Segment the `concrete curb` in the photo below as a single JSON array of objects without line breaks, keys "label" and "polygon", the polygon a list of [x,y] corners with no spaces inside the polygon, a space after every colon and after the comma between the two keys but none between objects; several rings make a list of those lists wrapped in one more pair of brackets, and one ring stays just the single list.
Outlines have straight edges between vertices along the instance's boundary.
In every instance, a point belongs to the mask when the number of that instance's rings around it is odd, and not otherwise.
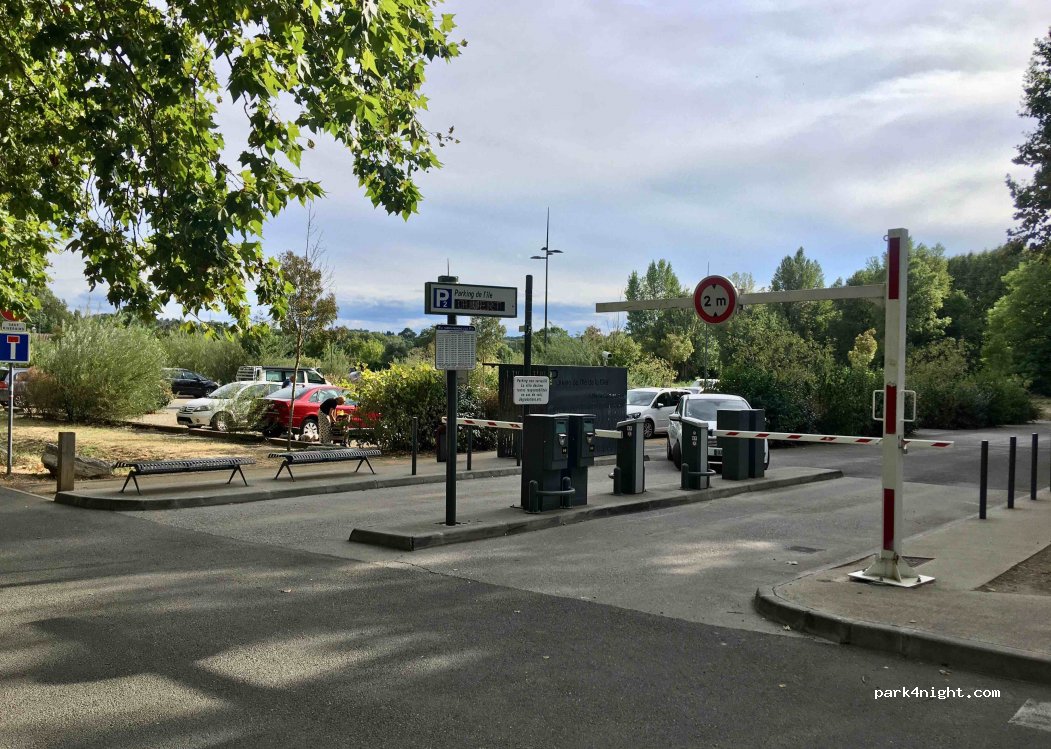
[{"label": "concrete curb", "polygon": [[907,658],[972,670],[991,675],[1051,684],[1051,660],[1021,650],[904,627],[850,618],[824,612],[789,600],[778,594],[779,585],[758,588],[752,604],[759,614],[773,621],[787,625],[795,630],[808,633],[841,644],[855,645],[863,648],[896,654]]},{"label": "concrete curb", "polygon": [[[642,498],[635,500],[629,498],[601,506],[586,505],[582,507],[534,515],[525,513],[517,519],[476,525],[466,524],[420,532],[395,528],[354,528],[347,541],[407,551],[412,551],[439,546],[500,537],[564,526],[601,518],[674,507],[760,491],[767,491],[816,482],[843,478],[840,470],[823,470],[807,475],[766,480],[761,482]],[[682,492],[677,488],[663,491]]]}]

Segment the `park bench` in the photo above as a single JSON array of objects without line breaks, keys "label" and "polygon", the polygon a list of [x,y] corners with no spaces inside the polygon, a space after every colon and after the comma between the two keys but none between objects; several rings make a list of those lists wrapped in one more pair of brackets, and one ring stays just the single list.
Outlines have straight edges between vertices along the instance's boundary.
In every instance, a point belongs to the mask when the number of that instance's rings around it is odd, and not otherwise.
[{"label": "park bench", "polygon": [[137,492],[142,494],[137,481],[137,476],[219,471],[231,470],[230,479],[225,483],[229,484],[236,475],[240,474],[247,487],[248,483],[240,467],[256,463],[253,458],[241,457],[221,457],[217,458],[202,458],[182,460],[147,461],[121,461],[114,464],[115,468],[132,468],[120,492],[123,493],[129,481],[134,482]]},{"label": "park bench", "polygon": [[269,458],[282,458],[282,463],[274,479],[278,478],[283,470],[287,470],[290,477],[295,480],[291,470],[291,465],[301,465],[339,462],[353,460],[359,460],[354,472],[357,473],[363,463],[369,466],[371,473],[376,474],[368,458],[380,456],[382,451],[375,449],[320,449],[318,450],[306,450],[287,452],[278,452],[270,453]]}]

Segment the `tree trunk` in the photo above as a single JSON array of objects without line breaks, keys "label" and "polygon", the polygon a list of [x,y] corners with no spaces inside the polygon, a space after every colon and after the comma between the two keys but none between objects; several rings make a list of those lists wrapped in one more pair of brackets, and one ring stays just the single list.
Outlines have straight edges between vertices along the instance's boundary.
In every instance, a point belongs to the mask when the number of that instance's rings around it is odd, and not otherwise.
[{"label": "tree trunk", "polygon": [[303,344],[303,333],[302,328],[297,332],[294,369],[292,384],[292,391],[289,409],[289,420],[287,438],[286,442],[287,450],[291,452],[292,432],[292,428],[294,413],[294,408],[299,369]]}]

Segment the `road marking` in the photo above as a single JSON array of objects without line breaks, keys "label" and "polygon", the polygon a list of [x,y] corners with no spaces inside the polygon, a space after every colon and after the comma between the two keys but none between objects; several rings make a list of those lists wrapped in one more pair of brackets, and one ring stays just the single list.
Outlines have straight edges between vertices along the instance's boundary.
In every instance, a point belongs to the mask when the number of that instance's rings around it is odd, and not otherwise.
[{"label": "road marking", "polygon": [[1051,732],[1051,703],[1045,702],[1038,702],[1029,698],[1009,721],[1008,723]]}]

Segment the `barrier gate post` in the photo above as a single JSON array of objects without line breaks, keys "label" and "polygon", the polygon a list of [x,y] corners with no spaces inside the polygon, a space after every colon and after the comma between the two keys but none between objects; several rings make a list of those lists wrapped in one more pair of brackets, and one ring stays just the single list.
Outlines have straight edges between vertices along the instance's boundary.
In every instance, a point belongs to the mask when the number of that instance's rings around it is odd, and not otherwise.
[{"label": "barrier gate post", "polygon": [[849,574],[855,580],[910,587],[933,581],[933,577],[918,575],[901,555],[901,542],[903,499],[903,458],[906,448],[904,441],[905,389],[906,308],[909,258],[909,239],[907,229],[890,229],[887,236],[887,277],[885,297],[885,325],[884,394],[882,456],[882,549],[868,568]]}]

